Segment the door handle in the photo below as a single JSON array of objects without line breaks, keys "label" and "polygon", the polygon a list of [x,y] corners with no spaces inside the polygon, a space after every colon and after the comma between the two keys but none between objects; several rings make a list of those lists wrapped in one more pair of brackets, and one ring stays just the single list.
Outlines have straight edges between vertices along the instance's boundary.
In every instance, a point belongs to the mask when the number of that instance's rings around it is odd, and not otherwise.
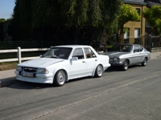
[{"label": "door handle", "polygon": [[85,63],[85,61],[82,61],[82,63]]},{"label": "door handle", "polygon": [[94,60],[97,61],[97,59]]}]

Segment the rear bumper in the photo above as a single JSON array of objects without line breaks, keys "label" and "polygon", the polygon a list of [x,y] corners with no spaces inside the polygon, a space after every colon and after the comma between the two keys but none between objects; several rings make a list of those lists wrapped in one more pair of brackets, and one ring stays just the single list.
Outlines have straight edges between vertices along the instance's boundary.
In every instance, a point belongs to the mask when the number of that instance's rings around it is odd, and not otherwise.
[{"label": "rear bumper", "polygon": [[110,67],[112,65],[110,64],[106,64],[108,65],[104,66],[104,71]]}]

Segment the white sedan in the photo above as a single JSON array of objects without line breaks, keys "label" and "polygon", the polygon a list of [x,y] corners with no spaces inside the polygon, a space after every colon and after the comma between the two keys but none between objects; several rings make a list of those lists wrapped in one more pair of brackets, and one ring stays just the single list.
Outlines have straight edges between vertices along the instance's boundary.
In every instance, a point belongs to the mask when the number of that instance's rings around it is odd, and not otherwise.
[{"label": "white sedan", "polygon": [[92,76],[101,77],[104,71],[109,67],[110,67],[109,61],[109,57],[104,55],[98,55],[96,51],[90,46],[84,45],[62,45],[60,46],[53,46],[43,55],[39,58],[31,60],[18,64],[15,72],[16,76],[16,79],[22,81],[38,83],[46,83],[51,84],[53,83],[59,86],[62,86],[66,82],[73,79],[89,76]]}]

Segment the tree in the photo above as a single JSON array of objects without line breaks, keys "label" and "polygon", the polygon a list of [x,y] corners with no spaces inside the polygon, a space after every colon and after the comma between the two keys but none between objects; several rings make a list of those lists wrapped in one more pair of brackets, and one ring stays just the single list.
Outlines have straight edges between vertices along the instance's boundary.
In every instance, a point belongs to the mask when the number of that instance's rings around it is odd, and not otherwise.
[{"label": "tree", "polygon": [[[22,37],[27,38],[29,35],[25,37],[26,35],[24,33],[29,31],[30,32],[30,37],[38,39],[53,40],[55,44],[64,44],[69,43],[69,39],[71,44],[89,44],[94,41],[98,41],[98,39],[104,31],[109,34],[116,32],[117,24],[116,20],[121,6],[122,4],[122,0],[66,0],[68,1],[60,0],[40,0],[42,1],[34,0],[28,0],[27,2],[24,0],[16,0],[16,6],[14,10],[13,18],[13,22],[12,25],[15,26],[14,29],[17,29],[17,33],[13,34],[18,36],[23,35]],[[23,33],[23,34],[19,34],[19,33]]]},{"label": "tree", "polygon": [[161,6],[154,6],[151,8],[146,8],[143,12],[143,14],[146,19],[146,20],[148,23],[152,28],[154,30],[156,34],[160,34],[161,32],[161,15],[160,17],[161,11]]},{"label": "tree", "polygon": [[7,21],[3,18],[1,18],[0,21],[0,41],[3,40],[4,37],[3,24]]},{"label": "tree", "polygon": [[14,11],[9,29],[8,31],[11,36],[13,36],[13,39],[18,41],[19,40],[24,41],[22,40],[26,40],[30,37],[31,29],[32,13],[31,4],[31,0],[16,0],[15,5]]},{"label": "tree", "polygon": [[[115,32],[117,28],[116,19],[118,15],[120,8],[122,4],[122,0],[114,0],[116,1],[110,0],[82,0],[78,1],[74,0],[69,0],[71,1],[66,3],[62,6],[66,6],[67,8],[65,14],[67,11],[67,25],[72,26],[74,26],[76,30],[75,37],[76,42],[78,41],[82,41],[83,38],[80,37],[80,29],[82,28],[86,28],[83,34],[89,34],[89,31],[91,31],[90,35],[88,35],[92,37],[87,39],[92,39],[94,40],[90,42],[95,42],[93,43],[99,45],[101,41],[102,34],[106,33],[107,34],[111,34]],[[61,0],[63,5],[64,2],[65,1]],[[103,43],[106,43],[106,41],[103,41]],[[93,32],[90,30],[93,29]],[[68,6],[70,7],[67,7]],[[106,44],[105,45],[106,47]]]},{"label": "tree", "polygon": [[140,17],[137,11],[131,7],[131,6],[127,4],[123,4],[121,7],[120,14],[118,17],[118,30],[119,34],[118,32],[119,36],[119,42],[120,42],[122,38],[123,40],[123,36],[124,34],[126,29],[124,28],[124,24],[125,24],[130,21],[137,21],[141,18]]},{"label": "tree", "polygon": [[0,23],[3,23],[7,21],[3,18],[0,18]]}]

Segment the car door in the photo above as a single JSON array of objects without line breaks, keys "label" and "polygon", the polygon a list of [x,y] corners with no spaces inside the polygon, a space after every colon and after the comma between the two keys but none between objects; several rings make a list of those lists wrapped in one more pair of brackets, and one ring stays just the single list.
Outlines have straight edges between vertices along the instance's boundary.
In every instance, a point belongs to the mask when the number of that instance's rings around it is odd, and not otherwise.
[{"label": "car door", "polygon": [[94,52],[93,52],[91,48],[86,47],[85,49],[84,47],[84,50],[86,58],[86,72],[88,75],[92,75],[92,73],[93,73],[96,66],[97,61],[97,57]]},{"label": "car door", "polygon": [[78,58],[76,60],[72,60],[71,63],[71,67],[70,71],[69,76],[71,79],[76,78],[82,77],[85,76],[86,70],[86,64],[84,54],[82,48],[76,48],[73,53],[72,57]]},{"label": "car door", "polygon": [[139,45],[134,45],[133,58],[133,64],[140,63],[141,61],[141,53]]},{"label": "car door", "polygon": [[143,51],[143,47],[141,45],[137,45],[139,46],[140,58],[140,62],[141,62],[145,59],[145,55]]},{"label": "car door", "polygon": [[141,47],[138,45],[134,45],[134,63],[137,64],[135,63],[140,63],[142,58],[141,59],[142,56],[141,51]]}]

